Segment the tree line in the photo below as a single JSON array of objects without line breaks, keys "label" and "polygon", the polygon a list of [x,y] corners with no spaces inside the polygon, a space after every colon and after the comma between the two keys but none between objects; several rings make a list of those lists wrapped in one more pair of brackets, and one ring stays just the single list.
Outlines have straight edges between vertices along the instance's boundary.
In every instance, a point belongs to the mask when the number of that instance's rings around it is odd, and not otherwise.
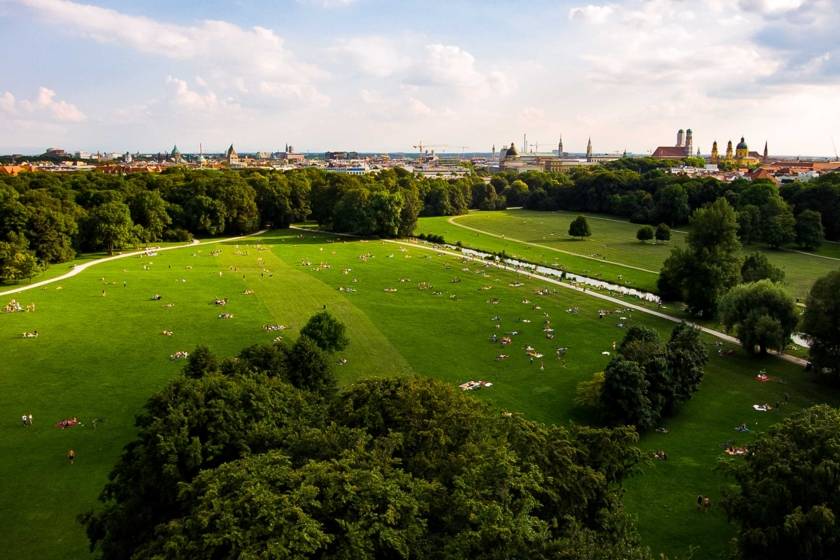
[{"label": "tree line", "polygon": [[390,237],[412,235],[418,215],[448,215],[465,213],[469,208],[504,207],[503,197],[475,175],[456,180],[424,179],[399,168],[363,176],[351,176],[309,169],[287,171],[247,170],[194,170],[174,168],[159,174],[112,175],[96,172],[59,174],[39,172],[0,177],[0,281],[11,281],[30,278],[46,265],[69,261],[79,252],[114,251],[140,243],[189,240],[193,236],[213,236],[251,233],[262,227],[287,228],[291,223],[312,219],[321,227],[344,233]]},{"label": "tree line", "polygon": [[493,176],[490,182],[498,195],[504,196],[507,206],[520,206],[536,210],[560,210],[609,214],[626,218],[636,223],[649,224],[663,223],[671,227],[686,225],[693,212],[724,197],[738,212],[739,236],[744,244],[763,243],[775,248],[794,243],[811,250],[819,246],[824,235],[831,240],[840,240],[840,174],[827,174],[807,183],[794,183],[777,188],[771,181],[739,179],[726,183],[713,178],[695,178],[667,173],[673,163],[644,158],[623,158],[617,161],[589,168],[574,168],[565,173],[523,172],[503,172]]},{"label": "tree line", "polygon": [[620,484],[641,459],[633,428],[598,429],[580,426],[550,426],[502,413],[439,381],[417,378],[369,380],[338,389],[332,370],[333,352],[348,344],[343,325],[324,312],[311,319],[293,345],[285,342],[247,347],[235,358],[220,359],[204,347],[191,354],[182,374],[150,399],[137,419],[138,437],[125,448],[101,495],[102,506],[81,516],[94,551],[103,559],[224,558],[359,559],[565,558],[570,560],[651,559],[621,504]]}]

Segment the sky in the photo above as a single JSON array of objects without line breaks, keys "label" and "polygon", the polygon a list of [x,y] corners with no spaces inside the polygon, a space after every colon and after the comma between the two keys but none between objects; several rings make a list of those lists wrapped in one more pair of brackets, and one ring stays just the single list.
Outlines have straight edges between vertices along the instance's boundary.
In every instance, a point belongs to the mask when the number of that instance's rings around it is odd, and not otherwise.
[{"label": "sky", "polygon": [[111,0],[0,0],[0,153],[41,153],[46,149],[159,152],[177,144],[181,152],[221,152],[232,143],[240,151],[276,151],[291,143],[297,151],[353,150],[369,152],[412,151],[420,143],[441,152],[482,151],[513,142],[521,149],[524,133],[535,151],[553,150],[562,136],[566,152],[583,151],[590,136],[595,151],[647,153],[660,145],[674,145],[678,128],[693,128],[695,146],[708,154],[715,139],[721,146],[744,135],[751,149],[761,151],[766,140],[773,155],[834,155],[840,135],[840,0],[618,0],[613,2],[550,0],[422,0],[178,0],[117,1]]}]

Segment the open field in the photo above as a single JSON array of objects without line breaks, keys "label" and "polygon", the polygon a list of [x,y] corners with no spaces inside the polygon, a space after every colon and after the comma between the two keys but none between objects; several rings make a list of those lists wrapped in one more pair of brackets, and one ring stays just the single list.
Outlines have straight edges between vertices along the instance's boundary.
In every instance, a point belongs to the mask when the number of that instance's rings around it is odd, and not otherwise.
[{"label": "open field", "polygon": [[[250,344],[270,341],[278,334],[261,329],[267,322],[290,326],[282,335],[293,338],[308,317],[324,306],[346,324],[352,345],[342,354],[349,362],[336,368],[342,383],[373,376],[420,374],[455,384],[479,378],[495,384],[476,395],[494,406],[546,422],[588,421],[586,414],[573,406],[575,385],[606,366],[611,345],[625,334],[617,323],[650,325],[666,337],[673,324],[638,312],[621,312],[597,319],[605,303],[582,294],[430,251],[424,247],[377,241],[344,241],[331,236],[290,230],[218,246],[177,249],[149,258],[132,257],[95,266],[68,280],[15,295],[23,304],[37,303],[37,312],[0,315],[0,347],[5,359],[0,381],[0,408],[5,414],[0,430],[0,514],[0,529],[10,558],[87,558],[86,540],[74,516],[92,506],[123,446],[134,436],[133,418],[149,395],[178,373],[182,363],[169,361],[169,354],[205,343],[220,355],[230,355]],[[626,505],[638,518],[644,540],[656,551],[685,554],[691,544],[700,547],[694,558],[721,558],[732,531],[718,507],[706,515],[694,511],[694,498],[701,492],[716,501],[726,480],[717,468],[723,441],[748,442],[753,434],[795,410],[828,397],[796,367],[772,358],[753,360],[740,353],[720,357],[707,337],[712,357],[702,387],[678,417],[668,422],[669,433],[644,436],[643,448],[667,450],[668,462],[652,462],[627,483]],[[792,402],[771,414],[752,411],[752,404],[779,401],[788,392]],[[521,331],[507,348],[488,342],[489,334]],[[86,426],[60,431],[52,423],[77,415]],[[752,378],[763,367],[781,382],[759,383]],[[542,331],[546,313],[557,332],[556,340],[547,340]],[[522,349],[529,343],[546,356],[531,363]],[[24,429],[16,418],[31,411],[35,425]],[[67,465],[63,455],[71,447],[79,454],[75,465]],[[742,435],[732,428],[745,421],[754,432]],[[38,329],[39,339],[21,339],[20,332]],[[565,360],[556,359],[554,349],[569,347]],[[231,298],[224,308],[213,305],[214,298]],[[221,311],[235,315],[230,321],[216,318]],[[550,295],[536,295],[536,290],[549,287]],[[509,360],[495,360],[499,353],[510,354]],[[172,337],[161,336],[162,329],[175,331]],[[101,419],[93,430],[90,420]]]},{"label": "open field", "polygon": [[[640,225],[610,217],[584,214],[589,220],[592,237],[582,241],[570,238],[567,234],[569,223],[579,214],[568,212],[539,212],[524,210],[508,210],[495,212],[477,212],[453,218],[454,225],[446,218],[425,218],[420,221],[417,232],[442,234],[449,243],[460,241],[467,245],[515,254],[536,262],[557,263],[571,271],[637,287],[651,291],[655,290],[658,272],[673,246],[681,246],[685,240],[684,231],[673,231],[671,241],[666,244],[640,243],[635,237]],[[795,296],[804,299],[815,279],[840,267],[840,244],[826,243],[815,255],[791,250],[776,251],[762,246],[745,247],[745,252],[762,251],[773,264],[785,270],[787,284]],[[503,236],[506,239],[494,238],[488,234]]]}]

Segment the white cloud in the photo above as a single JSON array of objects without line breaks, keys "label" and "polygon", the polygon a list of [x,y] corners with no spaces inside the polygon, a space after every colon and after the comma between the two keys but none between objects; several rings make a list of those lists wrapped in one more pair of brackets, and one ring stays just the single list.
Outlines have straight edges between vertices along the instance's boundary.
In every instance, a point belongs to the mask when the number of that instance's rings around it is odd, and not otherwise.
[{"label": "white cloud", "polygon": [[238,108],[236,104],[232,102],[219,99],[215,93],[207,89],[204,83],[205,89],[203,93],[190,88],[189,84],[184,80],[168,76],[165,82],[172,87],[173,93],[173,100],[176,105],[189,110],[200,112],[205,112],[214,111],[221,108],[227,109]]},{"label": "white cloud", "polygon": [[46,87],[41,86],[38,91],[37,95],[32,99],[17,100],[11,92],[5,92],[0,98],[0,109],[12,118],[17,119],[51,120],[66,123],[76,123],[84,121],[86,117],[76,106],[65,101],[56,99],[56,92]]},{"label": "white cloud", "polygon": [[[298,60],[285,45],[284,39],[271,30],[260,26],[245,28],[224,21],[206,20],[194,25],[182,25],[166,23],[142,16],[128,15],[114,10],[67,0],[19,0],[37,12],[39,16],[68,30],[102,43],[115,44],[144,53],[178,61],[187,61],[202,72],[197,84],[204,85],[210,84],[217,90],[229,89],[243,95],[256,92],[269,94],[281,90],[309,92],[298,99],[314,99],[322,104],[323,94],[314,95],[315,82],[325,77],[325,73],[315,66]],[[265,87],[264,84],[283,84],[282,88]],[[197,108],[202,104],[193,103]]]},{"label": "white cloud", "polygon": [[364,36],[341,40],[327,50],[338,64],[345,64],[349,62],[365,74],[376,77],[386,77],[391,76],[407,68],[411,62],[411,57],[401,51],[399,42],[392,39],[379,36]]},{"label": "white cloud", "polygon": [[588,5],[581,7],[570,8],[568,16],[571,21],[595,24],[601,24],[606,22],[614,12],[614,8],[610,5]]}]

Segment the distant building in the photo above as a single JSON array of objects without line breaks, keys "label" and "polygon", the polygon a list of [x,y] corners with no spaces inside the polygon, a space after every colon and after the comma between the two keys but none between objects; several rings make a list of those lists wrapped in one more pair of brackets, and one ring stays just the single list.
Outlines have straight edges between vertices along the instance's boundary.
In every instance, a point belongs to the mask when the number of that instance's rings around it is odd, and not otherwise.
[{"label": "distant building", "polygon": [[242,167],[243,165],[233,145],[231,144],[226,153],[226,161],[228,166],[232,168]]},{"label": "distant building", "polygon": [[768,147],[766,142],[764,156],[750,151],[744,137],[740,137],[742,138],[733,151],[733,145],[731,139],[727,144],[727,148],[725,158],[721,160],[718,153],[716,140],[713,144],[712,148],[711,163],[718,164],[724,164],[741,168],[748,167],[752,167],[762,162],[766,162],[768,157],[767,152]]},{"label": "distant building", "polygon": [[178,148],[175,144],[170,155],[172,161],[176,163],[181,163],[182,159],[182,157],[181,153]]},{"label": "distant building", "polygon": [[692,155],[693,147],[693,133],[691,129],[686,130],[680,129],[677,134],[677,142],[675,146],[658,146],[651,156],[656,159],[682,159]]},{"label": "distant building", "polygon": [[329,151],[325,153],[325,160],[345,160],[358,159],[359,155],[358,152],[352,151]]}]

